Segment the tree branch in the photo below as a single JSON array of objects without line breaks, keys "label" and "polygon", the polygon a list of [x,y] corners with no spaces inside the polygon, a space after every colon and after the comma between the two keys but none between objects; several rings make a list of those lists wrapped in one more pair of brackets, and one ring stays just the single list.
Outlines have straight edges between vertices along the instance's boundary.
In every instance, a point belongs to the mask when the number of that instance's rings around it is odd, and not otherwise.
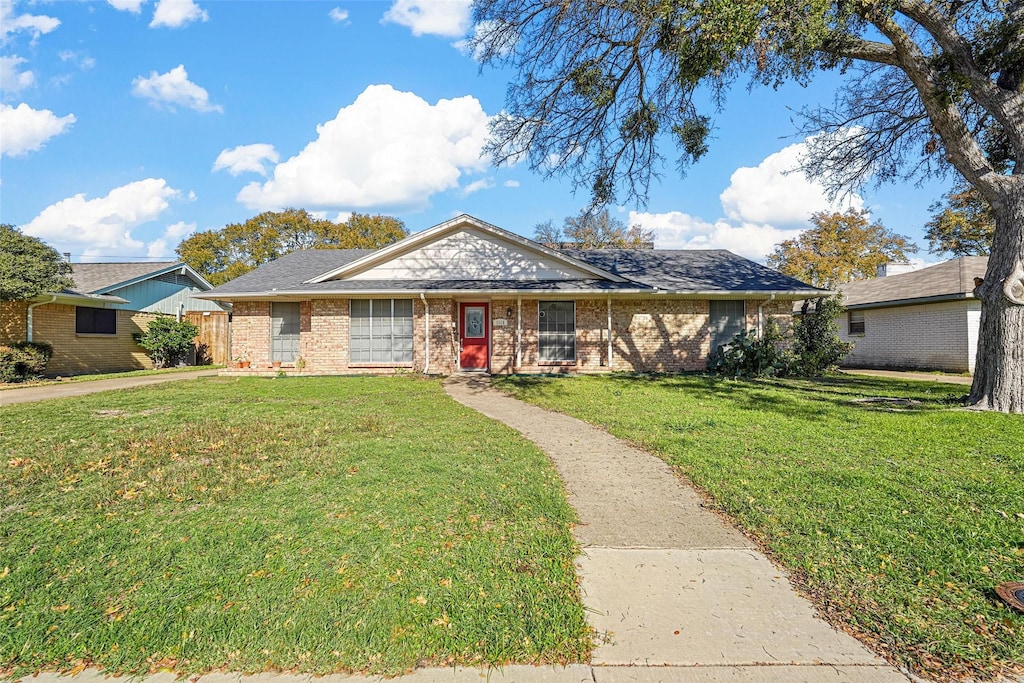
[{"label": "tree branch", "polygon": [[966,78],[969,90],[974,97],[1002,126],[1015,151],[1015,158],[1024,160],[1024,97],[1018,91],[1001,89],[979,66],[975,60],[970,44],[957,30],[951,21],[936,10],[934,6],[921,0],[901,0],[898,6],[899,11],[922,26],[935,40],[956,66],[956,71]]},{"label": "tree branch", "polygon": [[917,91],[933,125],[943,141],[950,162],[992,202],[1000,191],[998,184],[992,176],[997,175],[977,141],[972,135],[961,113],[952,98],[942,96],[945,92],[928,61],[916,43],[892,17],[878,13],[868,17],[869,21],[892,42],[900,61],[899,67],[907,74]]}]

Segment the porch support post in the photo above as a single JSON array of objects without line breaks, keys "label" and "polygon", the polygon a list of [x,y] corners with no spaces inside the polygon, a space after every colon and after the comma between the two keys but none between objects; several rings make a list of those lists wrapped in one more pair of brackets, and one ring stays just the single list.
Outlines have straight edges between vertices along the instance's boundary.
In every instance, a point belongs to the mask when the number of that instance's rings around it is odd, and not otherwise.
[{"label": "porch support post", "polygon": [[429,304],[425,298],[425,294],[421,291],[420,297],[424,305],[425,313],[425,363],[423,371],[423,374],[428,374],[430,361],[430,313]]},{"label": "porch support post", "polygon": [[521,367],[521,348],[522,326],[522,299],[521,296],[517,298],[517,318],[516,341],[516,345],[515,368],[517,372]]},{"label": "porch support post", "polygon": [[612,353],[613,355],[612,330],[612,302],[610,294],[607,298],[607,366],[610,371],[613,366]]}]

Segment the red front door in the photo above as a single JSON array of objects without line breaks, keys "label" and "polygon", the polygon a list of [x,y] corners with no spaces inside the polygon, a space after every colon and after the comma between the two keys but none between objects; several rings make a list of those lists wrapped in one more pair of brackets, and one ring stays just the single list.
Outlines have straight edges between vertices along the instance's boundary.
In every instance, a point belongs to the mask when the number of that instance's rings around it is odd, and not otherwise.
[{"label": "red front door", "polygon": [[489,366],[489,303],[460,303],[459,308],[460,332],[460,370],[487,370]]}]

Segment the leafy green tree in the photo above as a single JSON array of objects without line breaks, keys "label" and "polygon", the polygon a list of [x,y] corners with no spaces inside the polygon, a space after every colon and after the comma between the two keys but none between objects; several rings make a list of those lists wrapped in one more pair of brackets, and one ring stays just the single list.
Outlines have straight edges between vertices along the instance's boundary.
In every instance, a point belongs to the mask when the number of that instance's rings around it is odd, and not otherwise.
[{"label": "leafy green tree", "polygon": [[74,286],[71,276],[71,267],[57,251],[37,238],[24,235],[14,225],[0,224],[0,301],[14,301],[31,299],[45,292],[57,292]]},{"label": "leafy green tree", "polygon": [[908,238],[894,233],[883,226],[880,222],[870,223],[867,212],[851,209],[846,212],[819,212],[812,215],[812,227],[794,238],[781,242],[767,258],[767,264],[785,274],[821,288],[832,289],[851,280],[876,277],[878,266],[887,262],[906,260],[907,254],[916,252],[917,248]]},{"label": "leafy green tree", "polygon": [[623,221],[612,216],[606,207],[600,210],[583,210],[578,215],[565,217],[561,228],[555,227],[551,220],[537,224],[534,229],[536,241],[555,248],[569,246],[582,249],[600,249],[623,248],[636,249],[653,247],[654,233],[638,225],[629,226]]},{"label": "leafy green tree", "polygon": [[147,350],[156,368],[170,367],[177,364],[183,360],[192,347],[194,339],[199,332],[199,328],[194,324],[186,320],[179,321],[171,316],[159,316],[150,321],[145,332],[141,333],[136,333],[132,336],[138,344]]},{"label": "leafy green tree", "polygon": [[970,401],[975,408],[1024,413],[1024,307],[1003,293],[1019,287],[1024,249],[1024,30],[1024,0],[856,0],[742,0],[609,0],[605,2],[550,0],[476,0],[474,53],[486,64],[510,68],[516,77],[507,89],[506,112],[495,120],[490,151],[497,164],[524,159],[544,174],[565,174],[590,191],[595,204],[607,205],[620,191],[644,201],[650,180],[661,170],[660,142],[673,141],[680,171],[706,154],[713,124],[707,105],[722,106],[729,88],[742,78],[774,87],[789,81],[806,84],[817,71],[834,70],[851,75],[832,105],[802,112],[809,153],[802,168],[835,190],[856,189],[868,181],[885,182],[948,173],[951,166],[991,205],[996,225],[985,279],[976,291],[983,304],[978,359]]},{"label": "leafy green tree", "polygon": [[844,310],[839,296],[814,300],[814,304],[805,300],[802,306],[801,314],[795,318],[793,326],[793,350],[795,357],[793,373],[803,376],[819,376],[836,369],[842,360],[853,348],[853,344],[841,341],[838,336],[839,326],[838,321]]},{"label": "leafy green tree", "polygon": [[339,248],[380,248],[403,238],[407,235],[403,223],[395,218],[381,215],[353,214],[347,221],[340,223],[314,217],[304,210],[290,208],[279,212],[264,212],[240,224],[230,224],[219,230],[196,233],[180,243],[176,250],[180,259],[194,268],[216,286],[224,283],[295,250]]},{"label": "leafy green tree", "polygon": [[926,236],[929,241],[929,251],[936,254],[947,253],[957,256],[987,255],[991,249],[995,228],[995,221],[991,206],[972,186],[960,186],[945,195],[943,202],[937,202],[930,207],[933,214],[932,218],[926,224]]}]

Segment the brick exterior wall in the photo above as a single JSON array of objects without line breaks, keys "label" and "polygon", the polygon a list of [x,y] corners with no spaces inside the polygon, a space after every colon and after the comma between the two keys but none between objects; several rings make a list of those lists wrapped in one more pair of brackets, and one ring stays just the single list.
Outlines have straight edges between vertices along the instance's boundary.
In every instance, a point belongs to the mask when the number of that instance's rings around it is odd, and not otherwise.
[{"label": "brick exterior wall", "polygon": [[[567,363],[541,363],[538,357],[538,299],[521,299],[521,340],[517,340],[517,301],[514,297],[490,299],[491,356],[490,369],[492,373],[604,372],[609,370],[624,371],[668,372],[702,370],[705,366],[710,348],[708,320],[710,306],[706,300],[663,299],[612,300],[612,363],[609,369],[607,303],[605,298],[576,300],[576,362]],[[350,365],[348,356],[350,303],[348,299],[316,299],[302,303],[300,310],[300,350],[303,368],[285,366],[286,371],[304,374],[348,374],[404,371],[423,372],[426,361],[426,317],[422,300],[414,298],[414,356],[412,366]],[[251,373],[270,370],[270,302],[239,301],[234,304],[231,356],[251,360]],[[449,374],[458,368],[458,301],[430,298],[430,374]],[[789,301],[765,304],[765,316],[775,316],[787,330],[791,319]],[[757,301],[745,302],[748,330],[757,328]],[[516,364],[517,341],[520,349],[520,364]]]},{"label": "brick exterior wall", "polygon": [[[414,329],[414,356],[412,365],[351,364],[348,351],[350,326],[350,299],[316,299],[300,303],[300,363],[283,365],[284,370],[298,374],[346,374],[400,372],[423,372],[426,361],[426,336],[427,332],[426,309],[421,299],[413,298]],[[232,326],[231,357],[251,361],[250,373],[271,370],[271,346],[270,301],[239,301],[234,304]],[[430,373],[449,374],[455,371],[457,343],[453,326],[458,310],[451,299],[429,299],[430,315]],[[392,297],[374,297],[384,299]]]},{"label": "brick exterior wall", "polygon": [[929,304],[869,309],[864,310],[865,331],[863,335],[849,335],[849,317],[846,312],[839,321],[840,339],[856,344],[853,350],[845,359],[843,365],[849,367],[940,370],[952,372],[972,372],[976,354],[978,315],[974,312],[981,309],[978,301],[952,301]]},{"label": "brick exterior wall", "polygon": [[151,369],[153,365],[145,350],[134,342],[132,334],[144,331],[149,321],[158,316],[154,314],[117,309],[116,335],[80,335],[75,333],[76,321],[75,305],[46,304],[33,308],[33,337],[35,341],[47,342],[53,346],[54,354],[44,370],[46,375],[67,375]]}]

